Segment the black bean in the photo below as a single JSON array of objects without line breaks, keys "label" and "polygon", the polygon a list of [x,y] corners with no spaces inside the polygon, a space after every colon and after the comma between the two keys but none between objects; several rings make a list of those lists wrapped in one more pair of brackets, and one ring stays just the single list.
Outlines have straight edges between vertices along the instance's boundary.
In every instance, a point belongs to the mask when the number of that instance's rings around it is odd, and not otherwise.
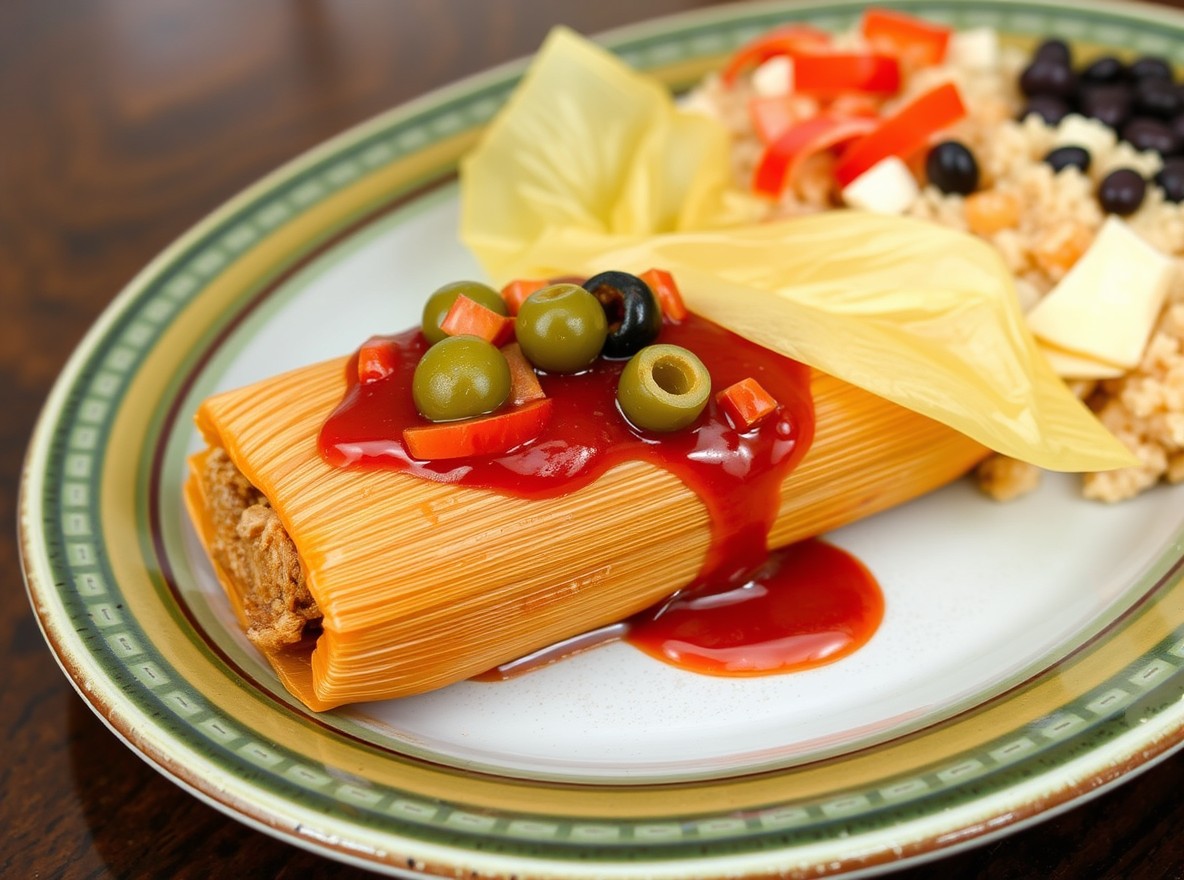
[{"label": "black bean", "polygon": [[1088,150],[1079,146],[1067,145],[1052,150],[1044,157],[1044,161],[1057,173],[1068,167],[1075,167],[1083,173],[1088,171],[1091,161],[1091,156]]},{"label": "black bean", "polygon": [[1079,100],[1082,115],[1096,119],[1114,129],[1120,128],[1130,114],[1132,102],[1132,91],[1127,85],[1104,85],[1090,87],[1081,89]]},{"label": "black bean", "polygon": [[1133,62],[1129,69],[1130,77],[1135,80],[1141,80],[1151,78],[1172,80],[1173,76],[1171,67],[1165,59],[1155,56],[1143,56]]},{"label": "black bean", "polygon": [[643,280],[626,272],[605,271],[590,278],[582,285],[599,300],[606,313],[610,329],[601,353],[608,358],[625,358],[631,356],[656,340],[662,326],[662,314],[654,294]]},{"label": "black bean", "polygon": [[1122,137],[1138,150],[1151,150],[1164,155],[1170,155],[1181,151],[1182,144],[1179,138],[1170,126],[1159,120],[1148,117],[1135,117],[1127,122],[1122,129]]},{"label": "black bean", "polygon": [[1119,83],[1126,79],[1127,72],[1126,67],[1120,60],[1113,56],[1102,56],[1091,63],[1080,73],[1080,81],[1084,84],[1090,84],[1094,85]]},{"label": "black bean", "polygon": [[1137,171],[1127,168],[1113,170],[1100,182],[1098,189],[1098,198],[1103,209],[1109,213],[1124,216],[1134,213],[1142,203],[1146,190],[1146,181]]},{"label": "black bean", "polygon": [[1033,54],[1033,59],[1052,61],[1065,66],[1072,66],[1071,51],[1066,41],[1056,38],[1049,38],[1039,44]]},{"label": "black bean", "polygon": [[1165,199],[1170,202],[1177,203],[1184,201],[1184,157],[1175,157],[1165,160],[1162,169],[1155,175],[1154,182],[1163,189]]},{"label": "black bean", "polygon": [[1037,58],[1023,70],[1020,76],[1019,84],[1022,92],[1027,96],[1048,95],[1069,99],[1073,97],[1077,89],[1077,77],[1070,67],[1065,63],[1053,60]]},{"label": "black bean", "polygon": [[979,166],[973,154],[962,142],[951,140],[938,143],[929,151],[926,161],[926,173],[929,181],[942,192],[947,194],[954,193],[967,195],[977,190],[979,179]]},{"label": "black bean", "polygon": [[1137,112],[1169,120],[1184,110],[1184,98],[1177,87],[1167,79],[1147,78],[1137,82],[1134,89],[1134,106]]},{"label": "black bean", "polygon": [[1019,116],[1021,120],[1032,114],[1039,115],[1048,125],[1056,125],[1071,111],[1067,102],[1060,98],[1044,95],[1037,95],[1031,97],[1026,103]]}]

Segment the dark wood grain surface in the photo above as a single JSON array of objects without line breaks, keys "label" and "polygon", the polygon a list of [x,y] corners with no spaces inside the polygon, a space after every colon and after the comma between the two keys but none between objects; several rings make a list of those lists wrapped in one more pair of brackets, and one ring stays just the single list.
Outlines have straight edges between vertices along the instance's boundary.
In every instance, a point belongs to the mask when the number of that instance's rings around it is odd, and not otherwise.
[{"label": "dark wood grain surface", "polygon": [[[260,834],[213,810],[148,767],[106,729],[71,689],[46,647],[28,608],[17,556],[14,512],[23,453],[39,409],[70,350],[122,286],[160,250],[216,206],[285,160],[385,108],[535,48],[551,25],[563,21],[586,33],[711,3],[704,0],[182,0],[3,0],[0,7],[0,671],[0,878],[349,877],[365,875]],[[1014,834],[898,874],[910,880],[945,878],[1174,878],[1184,876],[1184,756],[1178,756],[1072,810]]]}]

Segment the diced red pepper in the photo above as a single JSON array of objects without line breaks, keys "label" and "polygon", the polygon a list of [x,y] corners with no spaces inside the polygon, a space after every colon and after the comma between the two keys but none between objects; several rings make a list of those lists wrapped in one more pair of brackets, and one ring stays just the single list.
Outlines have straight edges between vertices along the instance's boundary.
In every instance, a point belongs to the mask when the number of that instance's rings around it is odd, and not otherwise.
[{"label": "diced red pepper", "polygon": [[834,118],[827,116],[818,116],[795,125],[766,147],[756,167],[753,180],[753,190],[759,194],[777,197],[792,180],[799,164],[809,156],[852,139],[866,135],[876,127],[877,121],[865,118]]},{"label": "diced red pepper", "polygon": [[661,309],[663,317],[677,323],[687,318],[688,312],[678,287],[671,274],[664,270],[654,268],[642,273],[639,277],[647,284],[657,300]]},{"label": "diced red pepper", "polygon": [[753,427],[776,410],[779,403],[753,378],[749,377],[731,385],[716,394],[716,399],[734,427],[739,430],[746,430]]},{"label": "diced red pepper", "polygon": [[550,417],[553,403],[549,397],[484,416],[462,420],[409,427],[403,430],[403,440],[410,454],[417,460],[438,460],[489,455],[506,452],[538,436]]},{"label": "diced red pepper", "polygon": [[870,44],[878,48],[893,51],[910,65],[923,66],[939,64],[945,59],[949,42],[953,32],[952,28],[899,12],[881,8],[868,8],[861,19],[861,33]]},{"label": "diced red pepper", "polygon": [[846,92],[858,92],[880,95],[892,95],[899,91],[901,82],[900,62],[895,56],[870,52],[831,52],[823,53],[804,52],[793,55],[793,89],[795,93],[822,96],[834,96]]},{"label": "diced red pepper", "polygon": [[549,280],[531,279],[516,279],[503,287],[500,292],[507,305],[508,310],[511,315],[516,315],[525,299],[538,290],[551,284]]},{"label": "diced red pepper", "polygon": [[363,343],[358,352],[357,372],[360,384],[368,384],[382,379],[394,372],[399,362],[399,352],[392,340],[379,336],[374,336]]},{"label": "diced red pepper", "polygon": [[730,87],[744,70],[756,67],[768,59],[781,55],[790,55],[803,48],[812,47],[818,48],[829,45],[831,38],[828,33],[813,27],[801,24],[791,24],[776,28],[760,36],[741,47],[732,57],[721,74],[722,82]]},{"label": "diced red pepper", "polygon": [[467,335],[476,336],[496,346],[501,346],[513,337],[514,319],[501,315],[489,308],[462,294],[458,296],[440,325],[442,331],[450,336]]},{"label": "diced red pepper", "polygon": [[835,176],[839,184],[844,187],[882,160],[890,156],[896,156],[907,161],[912,154],[927,145],[932,136],[963,118],[967,114],[957,86],[948,81],[923,94],[899,110],[893,115],[884,119],[865,137],[853,144],[844,152],[835,168]]},{"label": "diced red pepper", "polygon": [[503,346],[501,350],[509,366],[511,382],[508,402],[512,405],[518,405],[535,400],[541,399],[546,396],[532,365],[522,352],[517,342]]}]

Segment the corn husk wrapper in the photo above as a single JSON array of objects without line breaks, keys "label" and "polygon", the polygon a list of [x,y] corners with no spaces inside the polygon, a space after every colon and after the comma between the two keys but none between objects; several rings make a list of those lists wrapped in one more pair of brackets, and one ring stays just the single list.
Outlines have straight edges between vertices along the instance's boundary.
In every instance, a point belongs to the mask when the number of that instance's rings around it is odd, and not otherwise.
[{"label": "corn husk wrapper", "polygon": [[494,279],[589,273],[611,268],[640,272],[655,266],[674,272],[690,309],[761,344],[954,428],[995,451],[1053,470],[1081,472],[1129,466],[1136,460],[1065,386],[1040,353],[1023,320],[1009,272],[991,246],[965,234],[920,221],[843,210],[757,225],[750,197],[731,188],[727,131],[712,118],[680,111],[664,88],[570,31],[558,28],[547,39],[522,83],[480,144],[463,162],[461,173],[461,237]]}]

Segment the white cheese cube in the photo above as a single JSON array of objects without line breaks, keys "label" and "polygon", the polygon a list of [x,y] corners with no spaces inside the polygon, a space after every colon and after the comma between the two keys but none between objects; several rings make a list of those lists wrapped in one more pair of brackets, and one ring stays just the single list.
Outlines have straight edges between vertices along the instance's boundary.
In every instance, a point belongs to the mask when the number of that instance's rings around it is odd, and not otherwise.
[{"label": "white cheese cube", "polygon": [[1091,246],[1058,284],[1027,316],[1029,327],[1038,338],[1056,347],[1092,360],[1128,370],[1138,364],[1163,304],[1173,269],[1172,259],[1139,237],[1122,219],[1112,215],[1105,222]]},{"label": "white cheese cube", "polygon": [[977,27],[955,32],[951,36],[947,50],[947,61],[956,66],[971,70],[991,70],[999,64],[999,42],[997,32],[989,27]]},{"label": "white cheese cube", "polygon": [[752,86],[756,94],[765,97],[773,97],[785,95],[792,91],[793,77],[793,67],[792,62],[787,56],[774,56],[764,62],[755,69],[752,75]]},{"label": "white cheese cube", "polygon": [[1116,145],[1116,136],[1112,130],[1099,121],[1076,114],[1069,114],[1062,119],[1056,128],[1053,141],[1054,147],[1069,146],[1076,146],[1084,148],[1090,152],[1091,156],[1097,157],[1110,151]]},{"label": "white cheese cube", "polygon": [[1126,371],[1122,368],[1049,346],[1037,340],[1039,346],[1057,375],[1065,379],[1084,379],[1099,380],[1119,377]]},{"label": "white cheese cube", "polygon": [[898,157],[892,156],[880,161],[850,183],[841,192],[843,201],[848,206],[882,214],[902,214],[915,202],[919,194],[919,187],[907,165]]}]

